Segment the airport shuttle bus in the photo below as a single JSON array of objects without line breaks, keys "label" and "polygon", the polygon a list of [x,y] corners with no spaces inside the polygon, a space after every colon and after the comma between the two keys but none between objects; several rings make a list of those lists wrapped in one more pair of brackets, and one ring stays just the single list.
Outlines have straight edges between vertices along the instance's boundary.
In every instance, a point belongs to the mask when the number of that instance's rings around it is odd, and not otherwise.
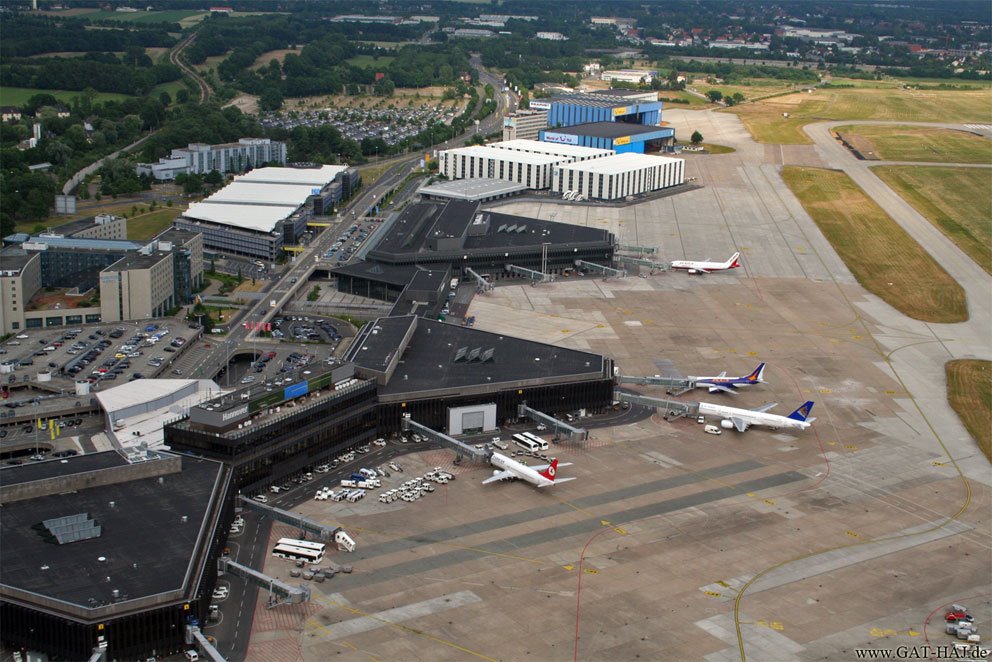
[{"label": "airport shuttle bus", "polygon": [[513,442],[526,451],[533,452],[540,450],[540,445],[522,434],[519,433],[512,436]]},{"label": "airport shuttle bus", "polygon": [[549,446],[547,441],[530,432],[523,432],[522,435],[526,438],[537,444],[540,450],[548,450]]},{"label": "airport shuttle bus", "polygon": [[295,561],[302,560],[311,564],[318,564],[323,560],[326,549],[326,545],[322,543],[286,538],[281,538],[273,548],[272,555],[276,557],[283,558]]}]

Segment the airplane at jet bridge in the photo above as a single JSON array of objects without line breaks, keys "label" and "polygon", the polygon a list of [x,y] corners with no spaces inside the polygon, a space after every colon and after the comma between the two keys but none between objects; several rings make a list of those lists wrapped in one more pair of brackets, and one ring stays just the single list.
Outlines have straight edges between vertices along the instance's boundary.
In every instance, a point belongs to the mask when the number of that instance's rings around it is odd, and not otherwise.
[{"label": "airplane at jet bridge", "polygon": [[530,466],[526,465],[502,454],[494,453],[490,459],[490,463],[498,469],[493,472],[493,476],[483,481],[484,484],[500,481],[520,479],[539,487],[548,487],[556,484],[574,480],[574,478],[565,478],[557,479],[557,467],[571,466],[571,463],[559,463],[556,457],[548,464]]},{"label": "airplane at jet bridge", "polygon": [[719,391],[734,394],[737,388],[749,386],[755,384],[764,383],[763,375],[766,364],[762,363],[753,371],[747,375],[736,377],[728,377],[726,371],[721,372],[718,376],[690,376],[686,378],[698,388],[708,388],[710,394]]}]

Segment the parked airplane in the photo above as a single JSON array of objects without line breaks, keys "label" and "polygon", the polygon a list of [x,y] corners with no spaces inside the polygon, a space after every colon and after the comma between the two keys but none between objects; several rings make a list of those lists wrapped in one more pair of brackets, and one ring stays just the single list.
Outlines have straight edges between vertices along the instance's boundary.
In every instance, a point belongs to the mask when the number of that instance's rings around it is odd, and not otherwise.
[{"label": "parked airplane", "polygon": [[714,377],[696,376],[690,376],[686,378],[693,383],[698,388],[708,387],[710,394],[719,391],[730,393],[735,393],[737,388],[751,385],[759,383],[764,383],[763,374],[766,363],[761,363],[753,372],[747,375],[738,377],[727,377],[726,371],[720,373],[720,375]]},{"label": "parked airplane", "polygon": [[743,433],[750,425],[763,425],[774,429],[783,428],[806,430],[816,418],[809,417],[814,401],[807,401],[793,412],[787,416],[765,413],[770,409],[774,407],[779,403],[769,403],[754,409],[744,409],[706,403],[699,403],[699,414],[703,416],[710,415],[723,417],[720,424],[723,429],[735,429]]},{"label": "parked airplane", "polygon": [[707,274],[713,271],[722,271],[742,267],[739,260],[740,256],[740,252],[736,252],[725,262],[699,261],[677,260],[672,262],[670,268],[687,270],[688,274]]},{"label": "parked airplane", "polygon": [[482,482],[486,484],[497,481],[520,479],[524,480],[539,487],[546,487],[575,479],[573,478],[562,478],[556,480],[557,468],[561,466],[570,466],[572,463],[563,463],[559,464],[557,459],[552,459],[551,464],[528,466],[502,454],[494,453],[490,459],[491,464],[500,470],[494,471],[493,476]]}]

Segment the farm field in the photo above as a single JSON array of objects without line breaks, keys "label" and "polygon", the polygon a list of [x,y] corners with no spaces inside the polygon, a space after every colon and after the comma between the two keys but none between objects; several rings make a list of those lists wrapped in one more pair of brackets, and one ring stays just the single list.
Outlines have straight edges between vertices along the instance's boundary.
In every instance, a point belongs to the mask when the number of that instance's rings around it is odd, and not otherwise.
[{"label": "farm field", "polygon": [[199,73],[204,73],[215,68],[222,61],[227,58],[231,51],[228,51],[223,54],[209,57],[203,62],[192,66]]},{"label": "farm field", "polygon": [[827,169],[786,166],[782,172],[783,179],[796,196],[861,285],[907,316],[924,322],[953,323],[968,320],[968,314],[964,291],[939,264],[844,173]]},{"label": "farm field", "polygon": [[206,17],[206,13],[199,10],[166,10],[161,11],[118,12],[114,11],[97,11],[84,14],[85,18],[92,20],[108,20],[139,23],[156,23],[160,22],[181,23],[185,28],[187,24],[182,21],[195,18],[194,23]]},{"label": "farm field", "polygon": [[885,125],[848,125],[833,129],[846,138],[853,137],[860,142],[854,145],[868,157],[863,149],[869,149],[875,159],[893,161],[919,161],[941,163],[967,163],[983,164],[992,163],[992,141],[968,132],[945,129],[911,126]]},{"label": "farm field", "polygon": [[[36,88],[0,87],[0,105],[22,106],[34,95],[44,93],[50,94],[62,102],[71,102],[73,98],[80,95],[81,91],[40,89]],[[117,101],[127,99],[128,95],[117,93],[108,93],[96,92],[94,101],[99,102],[111,100]]]},{"label": "farm field", "polygon": [[900,166],[879,166],[872,169],[888,186],[898,193],[918,211],[953,241],[981,267],[992,275],[992,190],[989,170],[971,168]]},{"label": "farm field", "polygon": [[945,364],[949,403],[977,443],[983,454],[992,462],[992,362],[979,360],[953,360]]},{"label": "farm field", "polygon": [[729,108],[723,111],[737,114],[758,142],[780,144],[808,144],[812,142],[801,129],[804,125],[813,121],[858,119],[885,120],[963,122],[986,122],[992,105],[992,89],[965,91],[930,91],[926,92],[888,87],[884,88],[817,89],[810,93],[798,93],[781,96]]}]

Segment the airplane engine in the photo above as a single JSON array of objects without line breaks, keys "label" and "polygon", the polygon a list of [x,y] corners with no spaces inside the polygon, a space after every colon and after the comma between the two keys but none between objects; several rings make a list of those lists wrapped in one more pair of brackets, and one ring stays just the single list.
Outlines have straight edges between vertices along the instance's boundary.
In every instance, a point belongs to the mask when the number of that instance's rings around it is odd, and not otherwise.
[{"label": "airplane engine", "polygon": [[732,421],[728,419],[723,419],[720,424],[723,429],[730,430],[735,428],[735,427]]},{"label": "airplane engine", "polygon": [[493,473],[493,475],[497,475],[501,473],[500,470],[494,470]]},{"label": "airplane engine", "polygon": [[688,268],[687,273],[691,275],[696,275],[700,273],[700,271],[696,269],[689,269]]}]

